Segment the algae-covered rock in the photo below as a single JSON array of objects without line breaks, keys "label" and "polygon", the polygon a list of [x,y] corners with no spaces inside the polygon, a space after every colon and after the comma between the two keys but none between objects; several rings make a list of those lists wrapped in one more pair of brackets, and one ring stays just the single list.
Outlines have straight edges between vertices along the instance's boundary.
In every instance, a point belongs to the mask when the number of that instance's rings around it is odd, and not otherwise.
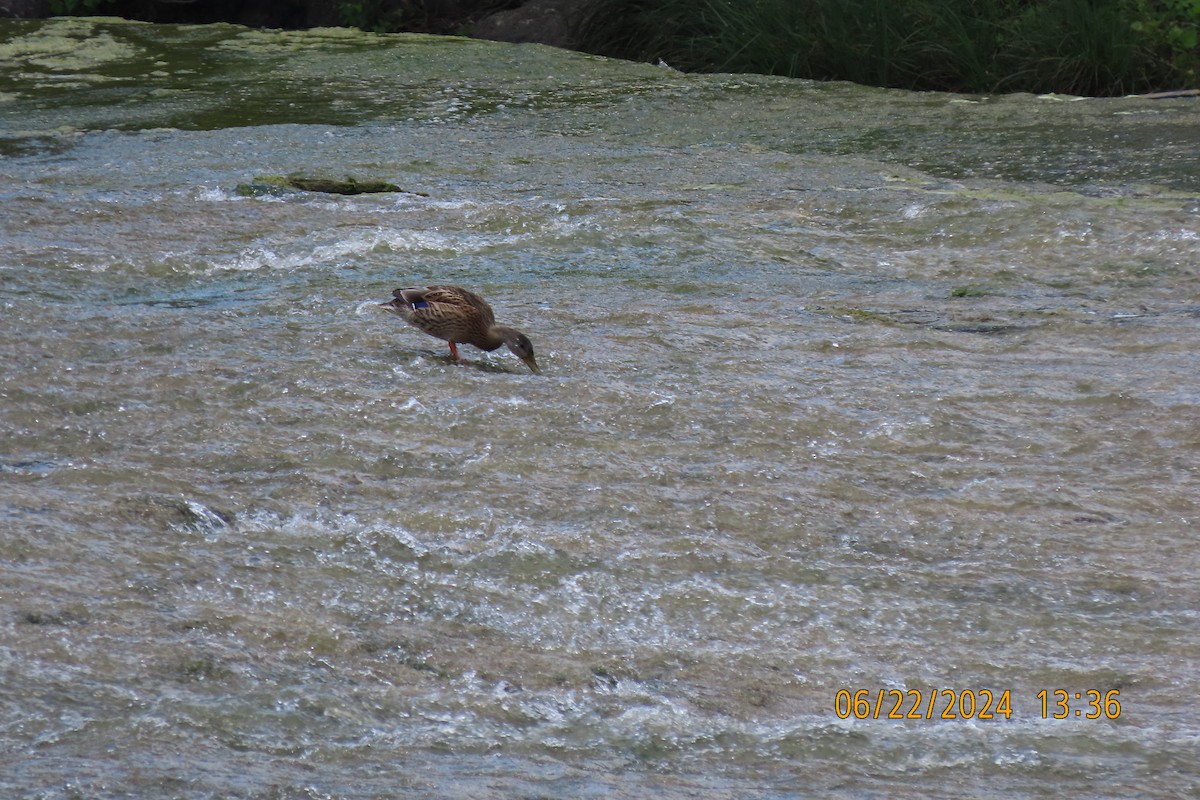
[{"label": "algae-covered rock", "polygon": [[394,184],[382,181],[372,180],[361,181],[349,176],[342,180],[318,177],[291,175],[287,176],[271,175],[255,176],[250,183],[240,184],[236,187],[236,192],[242,196],[280,196],[297,192],[311,192],[349,195],[398,192],[427,197],[427,193],[404,189]]}]

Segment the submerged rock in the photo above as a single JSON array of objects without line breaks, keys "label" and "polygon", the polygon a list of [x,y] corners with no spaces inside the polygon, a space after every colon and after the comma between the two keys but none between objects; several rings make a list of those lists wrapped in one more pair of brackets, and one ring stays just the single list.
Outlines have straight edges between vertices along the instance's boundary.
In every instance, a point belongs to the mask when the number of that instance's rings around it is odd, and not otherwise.
[{"label": "submerged rock", "polygon": [[232,512],[214,508],[198,501],[156,494],[126,496],[118,499],[114,506],[114,518],[143,526],[148,525],[157,529],[175,528],[207,533],[234,525],[235,518]]}]

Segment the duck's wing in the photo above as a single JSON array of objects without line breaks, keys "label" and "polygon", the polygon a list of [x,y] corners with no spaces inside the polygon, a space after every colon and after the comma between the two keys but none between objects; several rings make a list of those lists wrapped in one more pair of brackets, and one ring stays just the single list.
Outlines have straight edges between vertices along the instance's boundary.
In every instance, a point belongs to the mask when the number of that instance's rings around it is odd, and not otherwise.
[{"label": "duck's wing", "polygon": [[409,323],[434,336],[450,341],[474,343],[486,334],[495,321],[491,308],[480,296],[460,287],[445,285],[437,285],[425,287],[412,287],[394,290],[393,296],[404,304],[403,315]]}]

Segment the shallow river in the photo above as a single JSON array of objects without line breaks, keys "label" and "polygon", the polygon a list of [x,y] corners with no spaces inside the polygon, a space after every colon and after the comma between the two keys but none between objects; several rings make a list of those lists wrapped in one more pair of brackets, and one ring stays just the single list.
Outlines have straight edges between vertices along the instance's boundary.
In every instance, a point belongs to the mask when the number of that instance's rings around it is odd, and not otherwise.
[{"label": "shallow river", "polygon": [[[1200,792],[1200,547],[1200,105],[1195,101],[926,95],[748,76],[695,76],[530,46],[330,31],[288,33],[74,21],[0,23],[0,794],[6,797],[561,798],[1021,797],[1184,796]],[[376,309],[396,287],[440,282],[473,287],[533,340],[544,373],[535,376],[504,349],[452,363],[444,345]],[[291,173],[392,180],[409,194],[239,194],[257,175]]]}]

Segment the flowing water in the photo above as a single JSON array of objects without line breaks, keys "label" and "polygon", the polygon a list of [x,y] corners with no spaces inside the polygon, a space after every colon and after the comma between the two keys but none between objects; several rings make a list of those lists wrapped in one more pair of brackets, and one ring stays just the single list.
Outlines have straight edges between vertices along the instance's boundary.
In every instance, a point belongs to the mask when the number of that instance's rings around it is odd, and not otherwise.
[{"label": "flowing water", "polygon": [[[1200,586],[1200,414],[1200,108],[1195,101],[926,95],[748,76],[694,76],[537,47],[333,31],[297,33],[63,20],[0,24],[0,788],[4,797],[839,797],[1184,796],[1200,792]],[[375,308],[396,287],[438,282],[473,287],[533,340],[544,374],[534,375],[504,349],[451,363],[447,347]],[[292,173],[391,180],[410,192],[353,196],[238,193],[258,175]]]}]

